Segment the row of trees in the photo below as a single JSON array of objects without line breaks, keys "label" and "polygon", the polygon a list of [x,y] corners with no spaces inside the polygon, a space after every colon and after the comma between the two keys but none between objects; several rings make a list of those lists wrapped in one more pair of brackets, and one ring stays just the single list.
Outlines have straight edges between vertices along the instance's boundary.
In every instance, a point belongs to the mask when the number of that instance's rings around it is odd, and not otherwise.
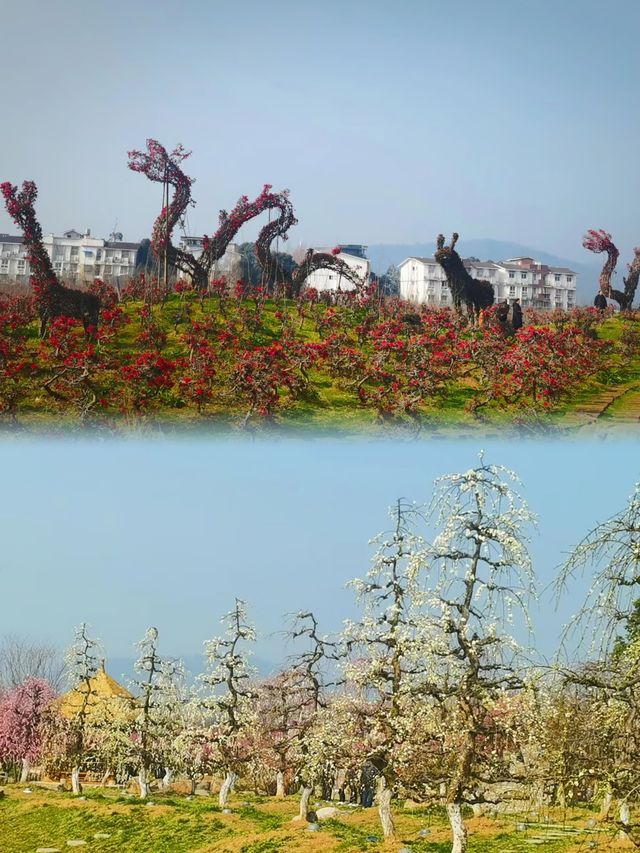
[{"label": "row of trees", "polygon": [[147,797],[153,772],[163,767],[166,782],[179,773],[196,783],[207,774],[221,775],[220,806],[225,806],[237,779],[283,796],[287,790],[300,792],[300,816],[306,819],[312,790],[329,797],[338,789],[369,806],[374,791],[385,838],[395,837],[393,801],[399,796],[445,804],[451,828],[453,853],[464,853],[468,841],[463,806],[499,808],[507,801],[535,811],[547,803],[599,802],[604,817],[615,803],[620,824],[633,837],[630,810],[638,791],[640,620],[640,489],[636,489],[625,509],[584,538],[558,573],[557,591],[586,566],[592,570],[588,600],[572,627],[603,639],[579,664],[563,662],[545,670],[530,647],[529,605],[535,594],[535,578],[527,543],[536,519],[516,489],[514,473],[482,461],[474,469],[437,480],[430,506],[421,507],[399,500],[392,511],[393,529],[377,538],[370,571],[351,584],[360,606],[358,617],[348,620],[335,638],[322,635],[312,612],[299,613],[290,631],[298,649],[282,671],[261,681],[248,663],[255,634],[241,600],[223,619],[225,631],[205,644],[206,671],[188,684],[178,662],[160,655],[158,630],[150,628],[140,643],[132,698],[101,704],[92,692],[99,665],[98,643],[80,626],[68,659],[75,712],[69,713],[42,680],[30,679],[5,693],[0,702],[0,757],[9,764],[39,761],[51,769],[71,771],[74,791],[79,791],[80,769],[136,773],[141,797]]},{"label": "row of trees", "polygon": [[35,306],[28,297],[0,297],[0,413],[10,418],[35,408],[76,415],[81,420],[106,420],[105,415],[122,414],[136,419],[155,410],[190,409],[195,416],[228,413],[247,419],[272,419],[281,408],[315,401],[329,378],[333,392],[352,400],[351,406],[374,411],[380,419],[418,419],[425,409],[457,393],[462,389],[472,413],[489,406],[508,406],[524,417],[549,410],[578,385],[600,371],[636,356],[640,349],[640,334],[633,319],[626,320],[619,342],[604,342],[596,332],[609,313],[585,308],[526,318],[532,322],[513,335],[497,315],[500,307],[486,310],[483,325],[470,326],[450,309],[409,311],[406,304],[371,291],[345,294],[342,305],[330,304],[310,289],[296,301],[273,302],[261,288],[250,289],[241,281],[233,289],[221,278],[209,298],[202,301],[184,282],[168,302],[158,293],[156,304],[136,304],[150,284],[146,278],[132,279],[119,301],[110,286],[96,281],[94,288],[103,305],[99,331],[88,341],[81,323],[65,316],[53,319],[48,337],[39,342],[34,335]]}]

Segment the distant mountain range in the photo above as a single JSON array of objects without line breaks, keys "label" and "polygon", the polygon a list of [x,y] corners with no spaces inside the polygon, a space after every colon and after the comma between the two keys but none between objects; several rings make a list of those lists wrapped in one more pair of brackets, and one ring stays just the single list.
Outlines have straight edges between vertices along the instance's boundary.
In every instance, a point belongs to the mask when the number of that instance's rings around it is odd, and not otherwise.
[{"label": "distant mountain range", "polygon": [[[137,677],[134,669],[135,659],[131,657],[114,657],[106,660],[106,669],[109,675],[124,686],[128,687],[130,681]],[[190,679],[202,672],[204,667],[204,657],[200,654],[192,654],[181,658],[184,664]],[[257,669],[259,676],[264,678],[275,672],[277,668],[275,664],[261,658],[253,656],[250,660],[251,665]]]},{"label": "distant mountain range", "polygon": [[[475,257],[484,261],[488,260],[499,261],[515,257],[528,256],[552,266],[567,267],[575,271],[578,275],[577,286],[577,304],[591,304],[594,296],[598,289],[598,279],[603,264],[597,261],[583,263],[553,255],[537,249],[517,243],[488,239],[462,240],[457,247],[463,257]],[[367,255],[371,262],[372,271],[378,274],[384,273],[390,265],[398,265],[407,258],[413,256],[421,257],[434,255],[436,241],[429,243],[399,244],[374,244],[369,246]]]}]

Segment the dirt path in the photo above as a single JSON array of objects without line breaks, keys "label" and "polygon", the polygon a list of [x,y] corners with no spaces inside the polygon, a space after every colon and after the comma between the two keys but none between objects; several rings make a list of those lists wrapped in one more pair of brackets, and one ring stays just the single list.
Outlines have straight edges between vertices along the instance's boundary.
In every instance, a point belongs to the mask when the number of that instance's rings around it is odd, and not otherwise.
[{"label": "dirt path", "polygon": [[636,381],[601,392],[582,404],[577,405],[573,411],[566,415],[562,422],[564,426],[575,427],[581,430],[589,431],[595,427],[599,433],[602,429],[611,430],[633,430],[634,425],[640,427],[640,382]]}]

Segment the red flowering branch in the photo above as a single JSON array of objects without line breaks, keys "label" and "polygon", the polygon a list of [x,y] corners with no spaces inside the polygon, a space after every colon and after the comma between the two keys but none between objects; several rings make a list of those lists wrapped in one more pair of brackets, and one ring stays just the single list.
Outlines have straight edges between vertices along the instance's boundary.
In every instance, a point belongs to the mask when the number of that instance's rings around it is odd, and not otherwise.
[{"label": "red flowering branch", "polygon": [[335,247],[331,253],[316,252],[312,249],[308,250],[302,263],[294,272],[292,286],[292,292],[294,296],[298,296],[307,277],[317,270],[322,269],[332,270],[345,280],[353,283],[358,291],[366,287],[366,282],[362,280],[358,273],[341,259],[337,255]]},{"label": "red flowering branch", "polygon": [[50,258],[42,242],[42,230],[35,213],[35,203],[38,193],[36,185],[33,181],[24,181],[20,190],[9,182],[3,182],[0,186],[7,211],[16,225],[21,229],[27,250],[27,257],[31,272],[31,284],[37,296],[42,297],[52,287],[60,284],[53,269]]},{"label": "red flowering branch", "polygon": [[270,249],[271,245],[277,237],[287,241],[289,229],[297,223],[292,203],[289,198],[289,190],[278,193],[264,192],[272,187],[265,185],[263,192],[263,209],[280,209],[280,215],[276,220],[268,222],[261,230],[256,241],[255,250],[257,259],[262,269],[262,284],[270,290],[277,281],[278,266],[277,261]]},{"label": "red flowering branch", "polygon": [[144,174],[151,181],[171,185],[174,189],[174,197],[168,207],[164,207],[155,222],[152,231],[152,247],[157,255],[164,255],[166,250],[169,263],[191,276],[194,281],[200,281],[203,273],[202,267],[191,253],[180,250],[171,243],[171,235],[189,205],[194,203],[191,198],[191,185],[195,181],[183,172],[180,165],[191,153],[184,150],[183,145],[178,145],[170,154],[157,140],[147,139],[147,152],[135,150],[128,152],[130,170]]},{"label": "red flowering branch", "polygon": [[216,261],[222,258],[232,240],[244,224],[268,210],[279,209],[281,214],[278,219],[265,225],[261,231],[256,244],[256,255],[263,270],[264,284],[271,285],[275,279],[276,263],[270,251],[271,244],[278,236],[286,240],[288,229],[297,223],[287,189],[279,193],[271,192],[271,185],[265,184],[260,194],[251,202],[246,194],[240,198],[229,214],[226,210],[220,210],[218,230],[210,237],[205,235],[200,262],[207,272],[207,278]]}]

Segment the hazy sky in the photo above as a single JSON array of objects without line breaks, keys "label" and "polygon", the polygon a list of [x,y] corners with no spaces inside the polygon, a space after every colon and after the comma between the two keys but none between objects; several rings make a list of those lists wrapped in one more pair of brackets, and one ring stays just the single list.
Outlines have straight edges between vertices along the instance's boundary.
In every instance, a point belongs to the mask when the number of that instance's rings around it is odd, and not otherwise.
[{"label": "hazy sky", "polygon": [[[126,169],[126,152],[154,136],[169,148],[179,141],[194,151],[185,168],[197,181],[193,189],[198,206],[189,213],[190,230],[195,234],[214,231],[218,209],[231,207],[242,193],[255,197],[264,182],[290,189],[299,220],[289,244],[317,244],[431,241],[439,231],[459,230],[463,237],[513,240],[578,260],[590,257],[580,246],[580,237],[589,226],[611,230],[626,260],[639,239],[636,214],[640,183],[636,152],[639,129],[637,49],[640,7],[636,0],[540,0],[394,0],[184,0],[179,4],[158,0],[4,0],[0,2],[3,129],[0,138],[0,180],[36,179],[40,190],[38,210],[45,233],[75,227],[105,237],[116,223],[127,239],[147,237],[160,207],[161,188]],[[0,215],[0,230],[15,232],[4,211]],[[253,239],[258,226],[247,225],[240,238]]]},{"label": "hazy sky", "polygon": [[[163,652],[176,655],[199,654],[203,641],[219,631],[219,617],[233,605],[234,595],[246,599],[261,635],[256,654],[264,659],[278,663],[284,651],[280,638],[268,636],[280,629],[282,614],[313,608],[325,631],[339,629],[343,619],[356,613],[353,596],[344,583],[367,572],[372,551],[370,537],[390,527],[386,508],[398,497],[428,502],[434,477],[475,466],[480,445],[476,442],[216,441],[29,442],[16,440],[0,443],[4,501],[0,522],[0,635],[16,633],[65,647],[70,643],[74,627],[84,619],[104,642],[109,658],[132,656],[133,646],[151,623],[159,628]],[[564,554],[594,525],[623,507],[640,472],[629,460],[637,457],[637,442],[485,442],[486,461],[503,463],[520,473],[523,494],[539,517],[539,530],[531,543],[541,588],[548,584]],[[561,625],[577,608],[589,584],[578,582],[557,613],[547,593],[535,615],[538,645],[544,654],[553,655]]]}]

